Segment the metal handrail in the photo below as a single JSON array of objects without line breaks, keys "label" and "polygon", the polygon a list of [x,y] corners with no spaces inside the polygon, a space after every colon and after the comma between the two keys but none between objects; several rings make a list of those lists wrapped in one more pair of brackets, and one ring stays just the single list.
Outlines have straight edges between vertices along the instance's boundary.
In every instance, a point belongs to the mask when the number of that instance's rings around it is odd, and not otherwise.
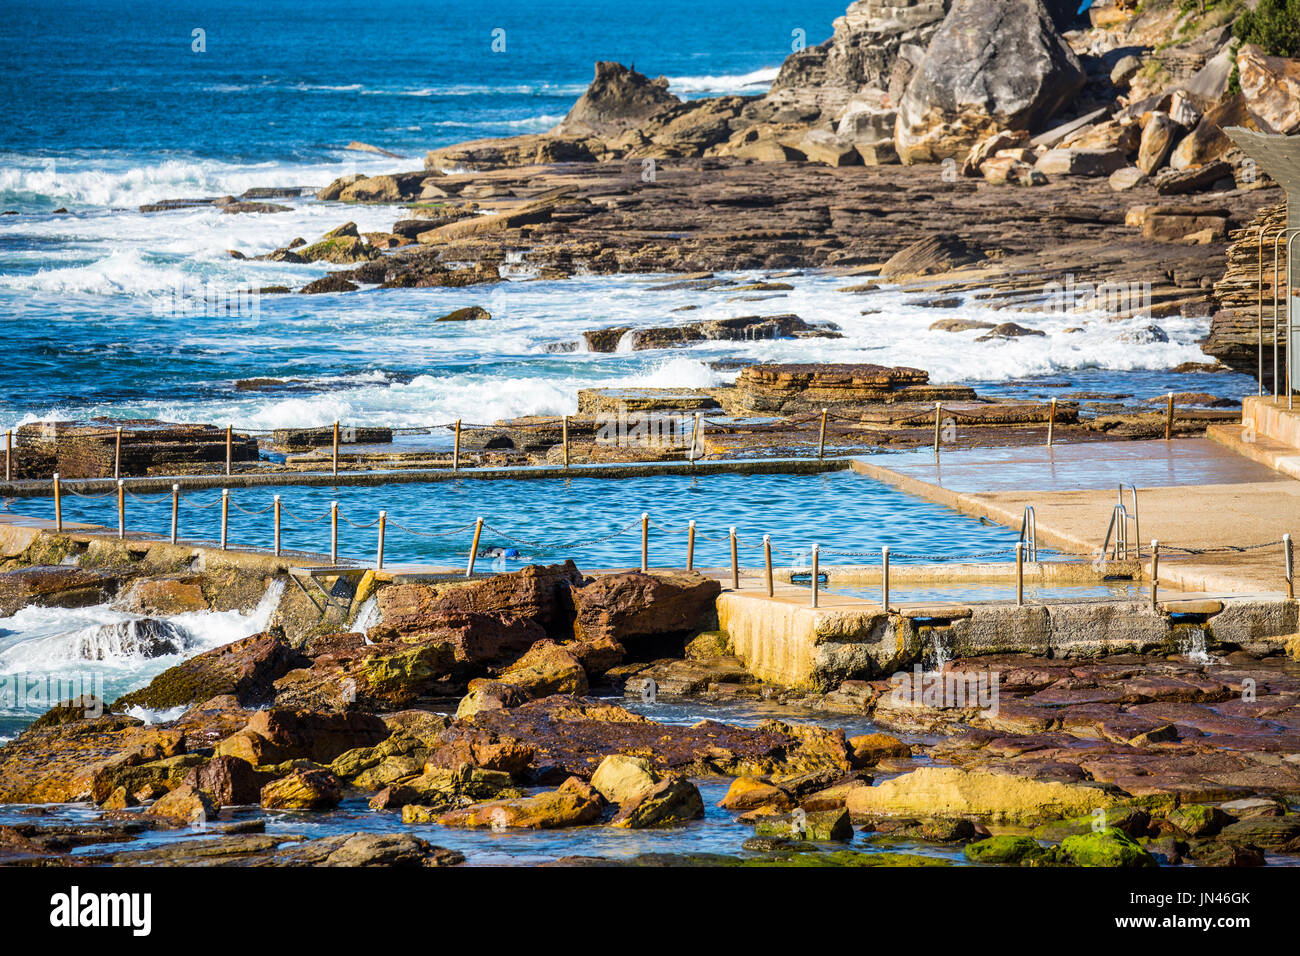
[{"label": "metal handrail", "polygon": [[[1300,227],[1285,227],[1275,234],[1273,242],[1274,254],[1273,285],[1273,385],[1274,401],[1280,397],[1279,386],[1279,301],[1278,294],[1280,273],[1279,248],[1283,240],[1287,240],[1287,271],[1288,293],[1290,284],[1290,242],[1296,234],[1300,234]],[[1289,389],[1289,360],[1287,369]],[[1288,358],[1290,341],[1288,336]]]},{"label": "metal handrail", "polygon": [[1286,378],[1289,409],[1294,407],[1294,392],[1291,380],[1291,369],[1292,365],[1291,352],[1292,335],[1294,326],[1292,307],[1292,261],[1293,255],[1292,244],[1300,233],[1300,227],[1293,227],[1291,236],[1286,240],[1286,278],[1285,301],[1287,331],[1286,362]]},{"label": "metal handrail", "polygon": [[1132,483],[1120,482],[1118,486],[1118,494],[1117,499],[1118,503],[1123,504],[1123,493],[1126,486],[1130,491],[1131,515],[1125,510],[1126,517],[1131,519],[1133,523],[1134,540],[1138,558],[1141,558],[1141,539],[1139,510],[1136,486]]},{"label": "metal handrail", "polygon": [[1114,544],[1112,556],[1115,560],[1128,559],[1128,540],[1127,533],[1128,517],[1125,507],[1121,502],[1114,507],[1101,551],[1103,557],[1111,547],[1112,535],[1114,539]]},{"label": "metal handrail", "polygon": [[1036,517],[1033,506],[1025,506],[1018,541],[1025,545],[1025,555],[1031,561],[1037,561],[1036,526]]}]

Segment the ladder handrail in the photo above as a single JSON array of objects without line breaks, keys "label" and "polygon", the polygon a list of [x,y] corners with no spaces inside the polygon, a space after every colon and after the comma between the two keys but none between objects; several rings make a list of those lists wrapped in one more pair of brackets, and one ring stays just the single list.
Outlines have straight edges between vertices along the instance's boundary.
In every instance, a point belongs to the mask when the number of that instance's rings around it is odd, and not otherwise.
[{"label": "ladder handrail", "polygon": [[1111,540],[1113,534],[1115,542],[1113,550],[1113,557],[1117,560],[1122,557],[1127,561],[1128,553],[1128,516],[1125,507],[1122,503],[1117,503],[1112,510],[1111,518],[1101,550],[1103,558],[1111,547]]},{"label": "ladder handrail", "polygon": [[1032,505],[1026,505],[1022,517],[1022,522],[1018,541],[1026,545],[1025,556],[1031,561],[1037,562],[1036,525],[1036,515]]},{"label": "ladder handrail", "polygon": [[1135,546],[1137,553],[1137,559],[1141,559],[1142,540],[1141,536],[1137,492],[1136,485],[1126,482],[1120,482],[1118,486],[1118,502],[1123,505],[1123,494],[1125,487],[1129,488],[1132,512],[1129,516],[1126,508],[1126,515],[1133,523]]}]

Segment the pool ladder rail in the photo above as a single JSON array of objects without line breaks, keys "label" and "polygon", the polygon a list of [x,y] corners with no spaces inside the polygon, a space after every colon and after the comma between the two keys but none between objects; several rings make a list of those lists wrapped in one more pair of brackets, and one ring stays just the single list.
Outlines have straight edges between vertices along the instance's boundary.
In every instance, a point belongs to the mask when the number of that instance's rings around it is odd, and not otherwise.
[{"label": "pool ladder rail", "polygon": [[[1141,544],[1139,512],[1136,487],[1132,484],[1121,482],[1118,487],[1117,502],[1112,511],[1111,518],[1101,550],[1101,556],[1105,557],[1109,553],[1114,560],[1127,560],[1129,556],[1129,525],[1132,524],[1135,557],[1140,560],[1141,556]],[[1124,493],[1126,487],[1130,493],[1131,512],[1124,502]]]},{"label": "pool ladder rail", "polygon": [[1026,506],[1023,514],[1018,543],[1023,545],[1022,553],[1024,558],[1032,562],[1037,562],[1036,518],[1033,506]]}]

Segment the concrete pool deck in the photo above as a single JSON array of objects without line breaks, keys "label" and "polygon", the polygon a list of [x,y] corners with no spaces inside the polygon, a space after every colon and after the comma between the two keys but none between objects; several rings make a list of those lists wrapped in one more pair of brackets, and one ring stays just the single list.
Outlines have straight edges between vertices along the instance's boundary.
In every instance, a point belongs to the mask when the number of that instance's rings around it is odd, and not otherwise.
[{"label": "concrete pool deck", "polygon": [[946,453],[936,463],[932,453],[879,454],[854,459],[854,471],[957,511],[1019,529],[1026,507],[1033,507],[1039,544],[1084,556],[1095,555],[1105,539],[1120,482],[1136,484],[1143,562],[1149,571],[1150,540],[1159,539],[1163,549],[1211,549],[1228,545],[1255,549],[1241,552],[1190,555],[1162,549],[1159,572],[1162,581],[1186,591],[1239,593],[1284,592],[1286,587],[1281,539],[1284,533],[1300,534],[1300,483],[1203,438],[1168,441],[1105,442],[1077,445],[968,450]]}]

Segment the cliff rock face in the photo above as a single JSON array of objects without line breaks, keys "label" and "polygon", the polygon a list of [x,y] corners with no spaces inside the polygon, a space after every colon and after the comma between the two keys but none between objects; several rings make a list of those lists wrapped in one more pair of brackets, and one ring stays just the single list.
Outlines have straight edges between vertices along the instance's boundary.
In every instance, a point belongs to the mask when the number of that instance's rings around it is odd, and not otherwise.
[{"label": "cliff rock face", "polygon": [[1000,129],[1037,129],[1075,96],[1087,81],[1079,60],[1059,34],[1042,0],[963,0],[944,18],[900,104],[895,136],[896,151],[905,163],[962,158],[977,141]]},{"label": "cliff rock face", "polygon": [[891,93],[895,105],[914,67],[921,61],[926,47],[951,5],[951,0],[855,0],[834,23],[833,37],[822,43],[794,53],[786,59],[768,95],[751,111],[756,119],[813,123],[839,120],[854,95],[868,87]]}]

